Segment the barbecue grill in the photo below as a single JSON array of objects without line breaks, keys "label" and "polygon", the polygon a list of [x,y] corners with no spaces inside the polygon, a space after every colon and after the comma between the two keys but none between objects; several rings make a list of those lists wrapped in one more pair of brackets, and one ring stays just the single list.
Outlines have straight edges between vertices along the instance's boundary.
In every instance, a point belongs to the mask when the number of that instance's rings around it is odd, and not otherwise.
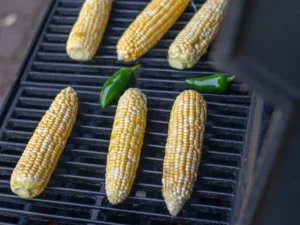
[{"label": "barbecue grill", "polygon": [[[133,86],[142,89],[147,96],[149,111],[145,138],[136,179],[130,195],[124,203],[113,207],[107,200],[104,186],[106,157],[116,104],[106,109],[100,109],[98,100],[101,87],[110,75],[125,65],[117,61],[115,48],[118,38],[149,1],[115,0],[106,32],[100,48],[94,58],[88,62],[75,62],[68,57],[65,51],[65,44],[70,30],[77,17],[83,0],[53,0],[39,30],[0,114],[0,224],[33,224],[90,224],[141,224],[145,225],[176,224],[210,224],[221,225],[230,224],[237,195],[237,189],[243,157],[248,153],[249,141],[252,137],[252,130],[257,125],[253,123],[254,116],[259,116],[265,123],[259,126],[260,133],[256,136],[263,136],[272,109],[266,108],[263,101],[248,90],[247,85],[234,81],[226,94],[203,94],[208,104],[208,115],[202,159],[196,184],[191,198],[177,217],[170,217],[161,195],[162,166],[170,109],[176,96],[185,89],[184,78],[208,75],[214,72],[215,64],[210,58],[216,53],[212,50],[193,69],[181,71],[170,69],[166,56],[168,47],[176,35],[194,14],[194,8],[190,5],[179,20],[155,47],[137,62],[143,65],[135,74]],[[9,186],[9,178],[33,131],[56,94],[65,86],[71,86],[77,91],[79,98],[79,112],[73,131],[47,188],[40,196],[29,200],[22,200],[12,193]],[[197,9],[204,1],[196,0]],[[257,108],[264,113],[259,114]]]}]

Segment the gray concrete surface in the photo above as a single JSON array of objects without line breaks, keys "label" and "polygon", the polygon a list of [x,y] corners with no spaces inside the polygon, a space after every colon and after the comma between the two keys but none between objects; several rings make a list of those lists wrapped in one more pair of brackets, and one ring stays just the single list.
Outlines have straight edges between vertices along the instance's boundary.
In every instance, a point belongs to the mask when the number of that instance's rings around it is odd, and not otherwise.
[{"label": "gray concrete surface", "polygon": [[19,67],[22,62],[39,25],[44,14],[51,0],[0,0],[0,109],[5,97],[13,81],[16,77]]}]

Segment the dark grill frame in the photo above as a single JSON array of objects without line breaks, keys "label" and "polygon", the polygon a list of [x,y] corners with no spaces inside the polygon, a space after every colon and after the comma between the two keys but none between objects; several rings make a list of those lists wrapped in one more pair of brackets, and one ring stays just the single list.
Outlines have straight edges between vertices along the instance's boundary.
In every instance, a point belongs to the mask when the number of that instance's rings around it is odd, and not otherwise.
[{"label": "dark grill frame", "polygon": [[[146,132],[138,174],[130,197],[121,205],[113,207],[106,201],[104,185],[104,172],[107,147],[116,104],[102,111],[97,103],[102,84],[117,68],[122,68],[125,64],[117,62],[113,47],[122,30],[116,24],[129,23],[148,1],[116,0],[107,31],[96,57],[91,62],[79,63],[71,61],[64,52],[64,43],[66,34],[56,34],[57,30],[63,28],[66,33],[74,20],[83,0],[53,0],[20,70],[19,75],[12,87],[0,113],[0,202],[0,224],[17,224],[78,224],[213,224],[229,224],[235,200],[235,195],[242,157],[242,151],[247,143],[244,141],[247,127],[255,96],[249,93],[246,86],[235,82],[231,86],[229,91],[226,95],[210,94],[203,94],[208,103],[208,119],[201,165],[199,171],[199,176],[194,189],[193,196],[184,207],[185,213],[173,218],[167,212],[160,192],[162,160],[170,109],[177,94],[186,88],[182,78],[209,74],[214,71],[212,63],[206,55],[193,70],[178,71],[171,69],[166,62],[166,50],[171,40],[193,14],[191,5],[174,27],[166,35],[159,44],[139,61],[143,66],[136,74],[133,86],[141,88],[148,97],[149,113]],[[79,93],[80,107],[75,127],[46,191],[37,198],[25,201],[12,194],[9,188],[9,177],[34,128],[58,91],[69,84]],[[147,191],[147,197],[135,197],[136,190]],[[196,1],[198,8],[203,1]],[[65,21],[68,25],[56,24]],[[77,8],[66,8],[75,4]],[[126,9],[126,5],[135,9]]]}]

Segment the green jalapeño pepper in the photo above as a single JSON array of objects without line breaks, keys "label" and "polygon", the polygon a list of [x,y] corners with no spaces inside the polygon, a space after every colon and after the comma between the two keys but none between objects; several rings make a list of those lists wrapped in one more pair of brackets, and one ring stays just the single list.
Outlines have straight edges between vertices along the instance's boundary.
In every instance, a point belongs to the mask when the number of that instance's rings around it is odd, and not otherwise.
[{"label": "green jalape\u00f1o pepper", "polygon": [[226,92],[228,88],[229,83],[233,80],[235,76],[230,77],[226,77],[224,74],[218,73],[219,74],[214,74],[209,76],[198,78],[191,78],[185,79],[185,84],[192,88],[192,89],[196,90],[200,92],[222,93]]},{"label": "green jalape\u00f1o pepper", "polygon": [[102,89],[100,96],[100,104],[102,108],[104,108],[111,104],[115,99],[119,97],[122,92],[123,92],[132,79],[134,71],[138,69],[142,65],[137,65],[131,68],[123,68],[114,73],[105,83]]}]

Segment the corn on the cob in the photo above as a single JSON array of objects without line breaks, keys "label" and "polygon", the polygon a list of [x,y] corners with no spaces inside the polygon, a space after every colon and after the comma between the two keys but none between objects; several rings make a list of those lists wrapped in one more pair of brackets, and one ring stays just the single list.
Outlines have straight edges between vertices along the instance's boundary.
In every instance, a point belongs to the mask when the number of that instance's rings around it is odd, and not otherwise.
[{"label": "corn on the cob", "polygon": [[190,196],[197,176],[197,172],[200,162],[202,144],[205,127],[206,117],[206,103],[200,94],[192,90],[188,90],[183,92],[177,97],[172,109],[170,119],[168,131],[168,135],[163,166],[162,193],[164,199],[165,199],[167,207],[171,215],[176,216]]},{"label": "corn on the cob", "polygon": [[190,68],[194,66],[207,51],[208,48],[218,31],[228,2],[228,0],[207,0],[200,9],[194,16],[191,20],[179,34],[171,45],[168,51],[168,58],[170,66],[174,68],[179,69]]},{"label": "corn on the cob", "polygon": [[95,54],[100,44],[104,34],[106,28],[110,13],[113,0],[85,0],[77,20],[74,25],[70,33],[68,41],[67,40],[66,51],[70,58],[81,61],[90,60]]},{"label": "corn on the cob", "polygon": [[117,48],[118,60],[131,61],[136,60],[149,51],[162,37],[178,19],[188,5],[190,0],[152,0],[148,5],[143,11],[127,29],[122,36],[117,44]]},{"label": "corn on the cob", "polygon": [[139,161],[141,148],[143,143],[144,131],[146,126],[147,102],[145,95],[138,89],[130,88],[123,94],[119,100],[110,141],[109,151],[108,153],[106,171],[106,194],[111,204],[117,204],[123,202],[129,194],[136,176],[136,172]]},{"label": "corn on the cob", "polygon": [[11,190],[20,197],[26,199],[35,197],[44,191],[55,168],[69,136],[76,118],[78,106],[78,101],[76,92],[70,87],[69,87],[62,90],[57,96],[39,123],[27,145],[11,176],[10,182]]}]

